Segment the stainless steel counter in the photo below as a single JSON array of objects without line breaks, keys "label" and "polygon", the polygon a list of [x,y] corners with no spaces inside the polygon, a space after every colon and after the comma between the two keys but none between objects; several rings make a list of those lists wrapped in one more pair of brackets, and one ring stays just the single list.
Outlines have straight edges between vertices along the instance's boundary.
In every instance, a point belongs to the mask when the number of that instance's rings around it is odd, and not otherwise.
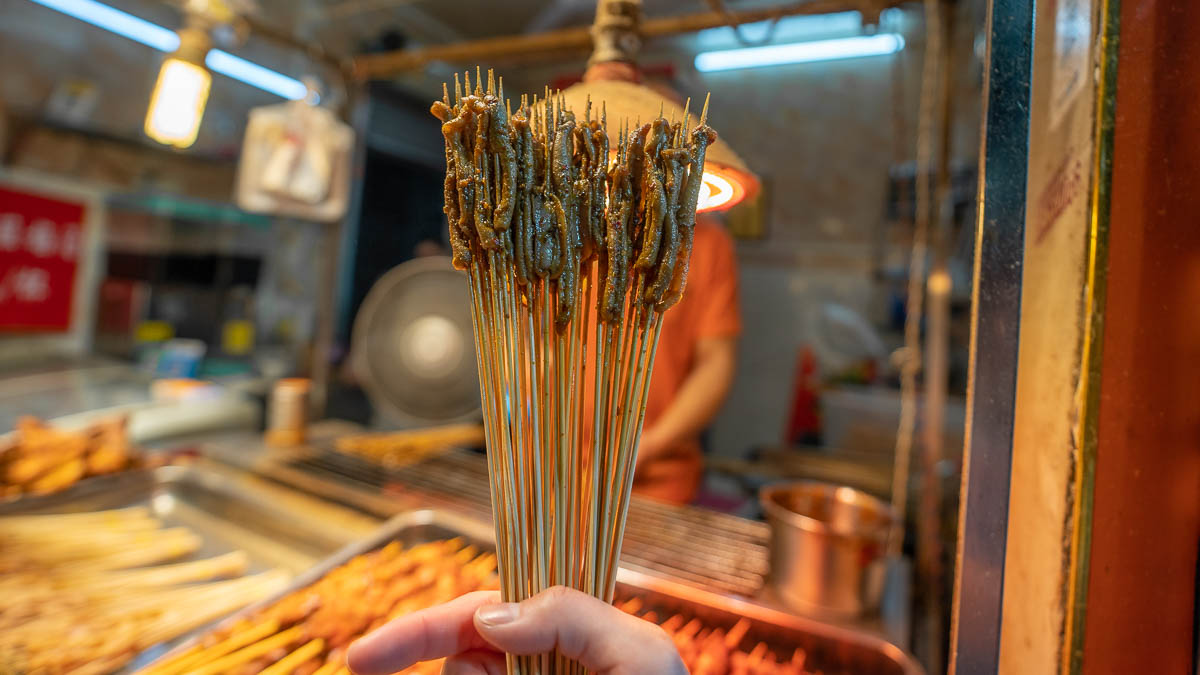
[{"label": "stainless steel counter", "polygon": [[[448,453],[421,467],[378,473],[379,467],[342,464],[321,450],[323,434],[318,432],[315,446],[285,451],[265,448],[256,433],[236,432],[193,437],[190,444],[204,454],[194,469],[173,466],[161,468],[137,495],[110,489],[112,485],[138,482],[138,476],[100,478],[30,506],[42,511],[68,507],[57,500],[84,499],[68,508],[103,508],[119,505],[113,499],[148,499],[153,508],[212,530],[214,540],[259,553],[265,562],[301,573],[303,579],[313,578],[312,566],[341,541],[374,541],[384,518],[437,511],[462,523],[470,522],[481,541],[492,538],[484,457],[464,452]],[[634,500],[619,578],[626,589],[676,609],[723,625],[743,615],[755,621],[759,641],[800,646],[841,669],[829,672],[920,672],[920,668],[903,652],[903,639],[878,619],[842,623],[787,612],[762,586],[766,571],[766,525],[701,509],[674,507]],[[274,545],[271,539],[301,542],[292,548]],[[882,670],[856,667],[877,658]],[[161,646],[138,661],[142,663],[163,651]],[[332,436],[350,429],[325,429]]]},{"label": "stainless steel counter", "polygon": [[116,414],[128,414],[129,432],[135,442],[144,443],[188,433],[210,433],[217,429],[251,429],[256,427],[261,413],[259,404],[231,389],[222,396],[201,401],[165,402],[153,400],[151,393],[151,377],[130,364],[100,359],[88,359],[80,361],[37,362],[17,368],[9,366],[0,371],[0,436],[13,429],[18,418],[31,415],[67,428],[84,426],[96,418]]},{"label": "stainless steel counter", "polygon": [[[486,523],[492,522],[486,460],[482,454],[456,449],[405,467],[392,470],[359,458],[332,451],[319,436],[310,446],[285,451],[266,448],[256,439],[235,435],[201,444],[202,452],[297,488],[385,517],[416,508],[434,507],[456,512]],[[767,539],[770,531],[765,524],[700,508],[670,506],[635,497],[631,504],[620,564],[627,568],[665,576],[732,595],[751,598],[762,590],[767,569]]]},{"label": "stainless steel counter", "polygon": [[[864,673],[883,675],[922,675],[923,669],[902,649],[876,636],[777,611],[766,606],[717,594],[655,576],[622,568],[618,575],[617,597],[620,602],[634,601],[643,612],[652,612],[660,624],[672,616],[683,619],[679,626],[691,619],[710,629],[717,629],[727,634],[739,623],[748,626],[744,636],[729,647],[748,651],[755,646],[771,650],[785,659],[794,652],[802,653],[808,671],[841,675]],[[375,551],[392,542],[401,542],[407,547],[436,540],[459,538],[479,549],[492,550],[492,529],[478,520],[435,509],[404,511],[369,535],[342,549],[296,579],[289,589],[246,609],[222,623],[227,626],[239,620],[249,619],[292,591],[307,587],[352,558]],[[196,630],[190,640],[178,646],[177,653],[202,640],[211,628]]]},{"label": "stainless steel counter", "polygon": [[[461,514],[486,524],[492,521],[484,455],[463,451],[453,451],[401,469],[390,469],[330,450],[330,439],[357,430],[338,423],[316,425],[310,445],[284,451],[263,446],[260,437],[238,433],[206,438],[196,446],[208,456],[285,485],[384,518],[415,509],[434,508]],[[744,598],[791,614],[764,582],[768,573],[767,543],[769,532],[767,524],[699,508],[670,506],[635,497],[631,504],[621,563],[624,569],[734,598]],[[825,624],[884,638],[906,646],[909,634],[909,570],[903,560],[891,565],[880,615],[851,620],[810,617]]]},{"label": "stainless steel counter", "polygon": [[103,362],[49,363],[39,367],[30,366],[0,374],[0,432],[14,428],[16,420],[23,415],[33,415],[47,420],[102,410],[134,410],[151,404],[149,377],[126,365]]}]

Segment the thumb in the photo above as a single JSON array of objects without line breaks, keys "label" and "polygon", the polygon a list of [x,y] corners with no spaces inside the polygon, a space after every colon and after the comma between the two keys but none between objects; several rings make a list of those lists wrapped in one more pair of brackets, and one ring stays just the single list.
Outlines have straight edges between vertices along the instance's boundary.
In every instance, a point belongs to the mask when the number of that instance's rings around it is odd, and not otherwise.
[{"label": "thumb", "polygon": [[540,654],[555,650],[592,671],[603,674],[641,673],[686,674],[686,670],[672,641],[662,629],[651,623],[625,613],[594,597],[561,586],[549,589],[520,603],[497,603],[478,607],[474,617],[475,627],[481,637],[498,649],[513,654]]}]

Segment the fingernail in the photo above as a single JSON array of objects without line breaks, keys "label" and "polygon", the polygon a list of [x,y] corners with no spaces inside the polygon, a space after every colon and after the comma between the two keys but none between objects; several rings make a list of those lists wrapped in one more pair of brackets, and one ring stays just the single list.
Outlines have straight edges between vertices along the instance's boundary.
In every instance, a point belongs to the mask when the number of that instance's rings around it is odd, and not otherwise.
[{"label": "fingernail", "polygon": [[498,626],[510,623],[518,618],[520,611],[520,605],[517,603],[496,603],[482,606],[477,609],[476,614],[481,623],[491,626]]}]

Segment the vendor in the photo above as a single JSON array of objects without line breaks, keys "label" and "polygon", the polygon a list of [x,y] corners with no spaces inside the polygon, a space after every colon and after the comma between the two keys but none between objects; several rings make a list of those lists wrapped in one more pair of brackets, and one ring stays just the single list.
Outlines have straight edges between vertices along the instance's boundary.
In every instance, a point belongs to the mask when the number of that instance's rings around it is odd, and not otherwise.
[{"label": "vendor", "polygon": [[694,500],[702,480],[704,469],[699,435],[711,423],[729,392],[736,370],[737,342],[741,329],[737,266],[732,239],[720,223],[702,215],[697,219],[687,287],[681,301],[665,314],[649,390],[645,421],[638,453],[634,492],[662,501],[683,504]]}]

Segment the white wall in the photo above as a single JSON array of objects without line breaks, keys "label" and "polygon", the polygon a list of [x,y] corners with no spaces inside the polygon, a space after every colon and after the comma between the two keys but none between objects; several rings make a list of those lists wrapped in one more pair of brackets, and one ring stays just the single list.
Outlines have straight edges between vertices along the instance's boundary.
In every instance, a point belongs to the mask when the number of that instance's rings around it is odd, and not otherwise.
[{"label": "white wall", "polygon": [[814,323],[809,313],[821,302],[834,301],[863,313],[868,311],[870,299],[869,277],[861,271],[757,264],[752,260],[743,260],[740,273],[744,334],[739,346],[739,369],[729,399],[712,427],[711,448],[715,455],[738,456],[753,446],[779,443],[783,437],[792,397],[791,391],[798,347],[813,340]]}]

